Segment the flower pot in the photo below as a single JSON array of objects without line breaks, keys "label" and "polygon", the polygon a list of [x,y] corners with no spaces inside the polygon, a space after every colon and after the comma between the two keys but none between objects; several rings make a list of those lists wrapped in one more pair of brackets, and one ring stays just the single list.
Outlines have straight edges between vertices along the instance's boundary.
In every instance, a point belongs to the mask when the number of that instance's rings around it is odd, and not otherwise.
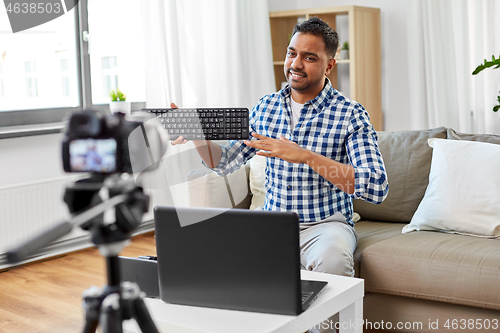
[{"label": "flower pot", "polygon": [[115,101],[109,103],[109,107],[112,114],[113,113],[121,112],[127,115],[130,115],[131,113],[131,102],[123,101]]},{"label": "flower pot", "polygon": [[349,50],[341,50],[341,55],[340,55],[342,60],[346,60],[349,59]]}]

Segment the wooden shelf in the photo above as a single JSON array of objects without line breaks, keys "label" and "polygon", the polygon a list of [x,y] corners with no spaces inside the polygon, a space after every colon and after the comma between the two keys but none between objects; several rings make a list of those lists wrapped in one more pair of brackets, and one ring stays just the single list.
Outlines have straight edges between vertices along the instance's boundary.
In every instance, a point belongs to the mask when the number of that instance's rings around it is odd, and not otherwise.
[{"label": "wooden shelf", "polygon": [[[376,8],[353,6],[343,6],[339,7],[331,7],[288,11],[270,12],[271,33],[273,52],[273,63],[277,90],[281,89],[281,83],[286,81],[283,71],[284,60],[293,28],[299,19],[307,19],[316,16],[328,23],[335,30],[337,15],[347,15],[349,35],[350,59],[344,60],[337,60],[337,64],[349,64],[349,79],[350,93],[349,98],[362,104],[370,114],[371,122],[376,130],[383,130],[383,122],[381,102],[381,49],[380,26],[380,9]],[[336,65],[328,77],[336,89],[340,79]]]}]

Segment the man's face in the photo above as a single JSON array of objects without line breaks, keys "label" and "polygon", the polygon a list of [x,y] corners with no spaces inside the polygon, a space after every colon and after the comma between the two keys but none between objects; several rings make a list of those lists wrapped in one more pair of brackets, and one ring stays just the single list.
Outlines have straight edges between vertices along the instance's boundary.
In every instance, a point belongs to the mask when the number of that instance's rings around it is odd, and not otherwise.
[{"label": "man's face", "polygon": [[296,33],[292,38],[288,47],[284,67],[285,76],[291,88],[294,100],[296,96],[293,91],[299,95],[309,99],[305,101],[312,99],[323,89],[324,85],[325,76],[329,74],[335,63],[335,60],[329,56],[325,49],[325,45],[321,37],[314,36],[313,34]]}]

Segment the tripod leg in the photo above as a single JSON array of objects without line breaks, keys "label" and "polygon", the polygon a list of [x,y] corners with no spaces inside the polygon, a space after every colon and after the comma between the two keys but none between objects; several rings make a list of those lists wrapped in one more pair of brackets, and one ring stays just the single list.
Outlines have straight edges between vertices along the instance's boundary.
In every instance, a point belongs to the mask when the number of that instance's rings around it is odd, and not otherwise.
[{"label": "tripod leg", "polygon": [[86,319],[85,326],[84,325],[83,333],[92,333],[96,332],[96,331],[98,324],[98,320],[88,321],[90,320]]},{"label": "tripod leg", "polygon": [[83,305],[85,316],[85,325],[82,333],[95,333],[98,325],[99,314],[102,300],[101,291],[98,287],[93,287],[83,292]]},{"label": "tripod leg", "polygon": [[141,293],[139,286],[135,283],[129,282],[123,282],[122,287],[122,296],[126,305],[126,307],[130,309],[129,313],[136,321],[140,328],[143,333],[157,333],[159,332],[150,315],[143,298],[144,293]]},{"label": "tripod leg", "polygon": [[122,333],[122,320],[120,302],[120,293],[112,293],[105,298],[102,303],[100,317],[100,321],[102,333]]},{"label": "tripod leg", "polygon": [[134,300],[133,305],[134,309],[133,313],[136,320],[143,333],[157,333],[159,332],[150,315],[144,301],[140,296]]}]

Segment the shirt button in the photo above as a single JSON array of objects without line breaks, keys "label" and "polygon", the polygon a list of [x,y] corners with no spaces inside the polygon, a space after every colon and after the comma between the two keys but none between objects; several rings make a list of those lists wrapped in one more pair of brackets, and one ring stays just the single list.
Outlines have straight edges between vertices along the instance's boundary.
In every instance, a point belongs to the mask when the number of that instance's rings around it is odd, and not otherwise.
[{"label": "shirt button", "polygon": [[289,185],[288,184],[287,189],[291,189],[291,185]]}]

